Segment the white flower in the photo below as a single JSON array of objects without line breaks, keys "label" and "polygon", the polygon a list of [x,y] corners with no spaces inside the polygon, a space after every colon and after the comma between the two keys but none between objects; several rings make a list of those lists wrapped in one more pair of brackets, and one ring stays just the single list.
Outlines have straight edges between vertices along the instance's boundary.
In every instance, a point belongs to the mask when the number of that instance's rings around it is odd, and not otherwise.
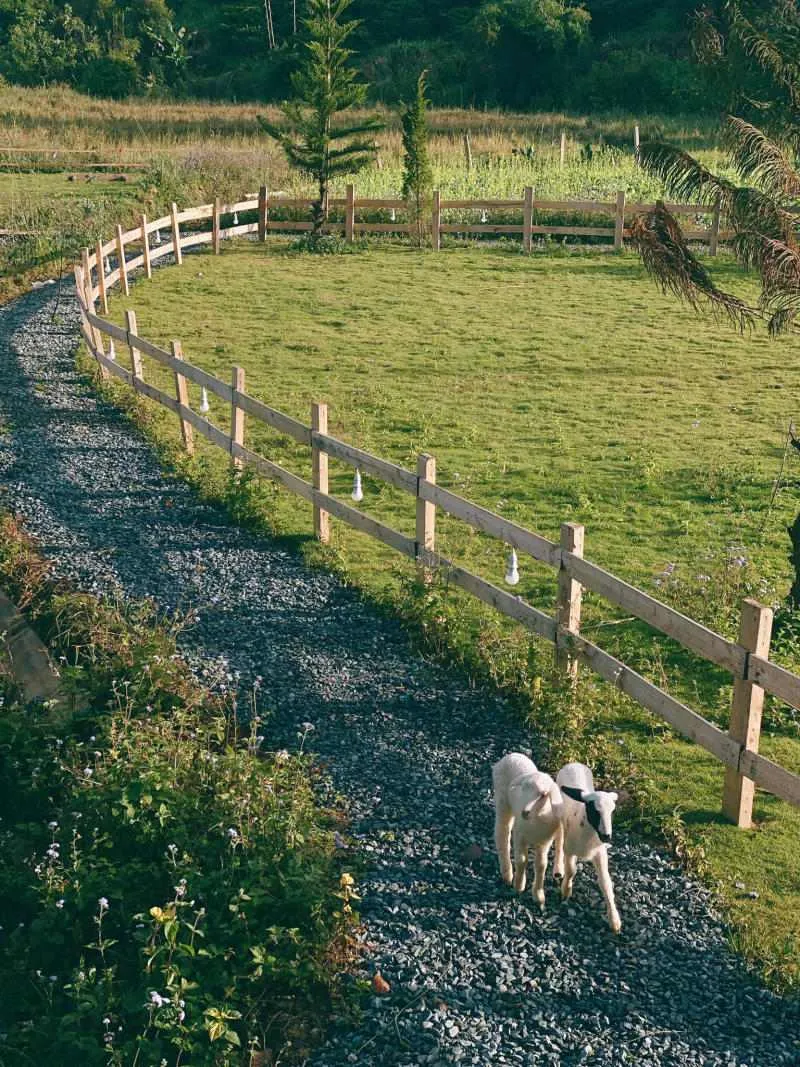
[{"label": "white flower", "polygon": [[275,757],[275,761],[280,764],[288,761],[290,757],[288,751],[283,749],[276,752]]},{"label": "white flower", "polygon": [[157,991],[150,991],[150,1002],[157,1007],[161,1007],[169,1002],[167,997],[162,997]]},{"label": "white flower", "polygon": [[111,1021],[112,1020],[108,1017],[104,1017],[102,1021],[104,1026],[109,1026]]},{"label": "white flower", "polygon": [[98,899],[98,903],[101,911],[108,910],[109,906],[109,901],[104,896]]},{"label": "white flower", "polygon": [[311,732],[315,730],[314,724],[307,722],[302,722],[301,727],[306,733]]},{"label": "white flower", "polygon": [[54,830],[58,828],[58,823],[55,821],[50,821],[48,824],[48,828],[52,830]]},{"label": "white flower", "polygon": [[65,904],[65,900],[62,898],[55,902],[55,906],[59,909],[63,909]]},{"label": "white flower", "polygon": [[94,770],[90,767],[85,767],[83,771],[84,776],[88,778],[92,776]]},{"label": "white flower", "polygon": [[227,835],[231,840],[235,840],[239,838],[239,832],[235,828],[231,827],[226,830]]}]

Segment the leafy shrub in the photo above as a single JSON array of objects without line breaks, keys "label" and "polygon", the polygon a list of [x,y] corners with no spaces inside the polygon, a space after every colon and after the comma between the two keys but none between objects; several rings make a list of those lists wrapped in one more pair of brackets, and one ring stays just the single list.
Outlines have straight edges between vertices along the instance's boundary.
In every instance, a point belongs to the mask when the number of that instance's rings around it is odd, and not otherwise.
[{"label": "leafy shrub", "polygon": [[336,976],[347,962],[355,896],[353,876],[341,870],[335,817],[314,804],[312,765],[301,753],[266,753],[257,715],[245,734],[219,701],[200,690],[175,654],[174,637],[145,605],[130,611],[49,587],[29,545],[0,539],[0,573],[61,647],[75,707],[23,708],[6,687],[0,724],[0,838],[5,859],[0,872],[0,980],[4,993],[0,1007],[4,1062],[51,1061],[86,1064],[187,1063],[219,1067],[241,1063],[245,1050],[302,1046],[315,1038],[338,989]]}]

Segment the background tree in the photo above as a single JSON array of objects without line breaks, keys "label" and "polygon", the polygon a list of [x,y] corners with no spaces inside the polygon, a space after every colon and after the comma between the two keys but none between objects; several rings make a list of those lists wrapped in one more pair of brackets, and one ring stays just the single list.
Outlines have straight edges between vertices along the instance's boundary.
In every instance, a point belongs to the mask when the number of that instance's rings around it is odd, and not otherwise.
[{"label": "background tree", "polygon": [[416,225],[418,245],[422,246],[424,231],[424,221],[430,211],[433,176],[428,149],[427,100],[425,94],[426,71],[422,71],[418,77],[416,93],[413,101],[404,108],[401,117],[403,146],[404,150],[402,196],[408,202],[412,221]]},{"label": "background tree", "polygon": [[290,165],[313,176],[317,186],[317,196],[312,209],[312,238],[318,237],[328,213],[329,186],[332,179],[338,176],[357,173],[372,161],[377,149],[372,135],[382,127],[374,118],[334,127],[336,114],[363,104],[367,86],[356,81],[357,72],[348,64],[353,51],[344,45],[358,25],[357,21],[341,21],[352,0],[308,0],[309,16],[304,23],[309,36],[300,69],[292,75],[292,85],[298,98],[281,106],[286,125],[281,127],[260,119],[262,127],[279,141]]},{"label": "background tree", "polygon": [[[742,183],[717,175],[689,154],[664,142],[644,142],[639,153],[642,166],[661,179],[674,197],[719,204],[728,226],[733,230],[732,249],[742,266],[757,270],[762,287],[756,305],[719,288],[708,270],[690,249],[677,219],[658,201],[654,210],[633,220],[632,237],[645,266],[664,290],[673,292],[696,309],[703,307],[728,316],[741,329],[763,320],[772,336],[797,329],[800,304],[800,172],[797,165],[800,140],[800,18],[795,0],[779,0],[770,7],[768,32],[758,21],[758,4],[750,11],[743,4],[725,1],[716,9],[706,9],[698,15],[694,36],[699,56],[713,66],[716,74],[727,81],[734,103],[742,103],[744,115],[727,115],[724,131],[732,167]],[[790,595],[792,603],[800,606],[800,515],[790,530],[795,579]],[[760,115],[759,126],[750,120]]]}]

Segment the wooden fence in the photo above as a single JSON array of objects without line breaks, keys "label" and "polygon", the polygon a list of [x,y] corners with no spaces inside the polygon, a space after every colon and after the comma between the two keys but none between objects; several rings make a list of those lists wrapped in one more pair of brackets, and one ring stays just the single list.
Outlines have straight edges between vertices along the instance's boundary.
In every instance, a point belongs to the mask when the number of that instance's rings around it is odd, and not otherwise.
[{"label": "wooden fence", "polygon": [[[223,215],[249,210],[255,201],[178,211],[174,204],[170,216],[125,232],[119,226],[114,239],[84,252],[75,274],[84,338],[104,377],[117,377],[178,416],[185,449],[193,451],[195,431],[228,454],[236,467],[249,466],[312,504],[315,536],[327,541],[331,515],[415,561],[422,575],[436,573],[555,645],[556,667],[574,678],[580,661],[725,764],[723,813],[743,828],[751,825],[754,784],[800,807],[800,777],[758,754],[764,691],[800,708],[800,677],[768,660],[772,610],[751,600],[744,601],[738,642],[729,640],[583,558],[584,527],[564,523],[558,544],[436,484],[435,458],[420,454],[415,471],[405,469],[328,434],[326,404],[313,404],[309,425],[246,394],[244,370],[234,366],[230,384],[185,361],[177,340],[168,352],[138,335],[135,312],[127,310],[124,328],[97,315],[98,300],[107,314],[109,288],[118,283],[127,295],[129,271],[141,266],[150,278],[153,261],[171,251],[180,265],[185,247],[209,243],[218,251],[222,237],[256,230],[262,237],[268,228],[267,200],[262,189],[256,222],[222,227]],[[582,589],[592,591],[733,676],[734,690],[729,730],[724,731],[580,634]],[[557,607],[554,617],[442,556],[436,549],[436,516],[439,509],[557,571]],[[328,457],[336,459],[400,489],[415,499],[416,527],[413,539],[329,494]],[[308,481],[245,446],[245,418],[253,418],[306,446],[311,452],[312,480]],[[189,405],[187,381],[215,395],[231,408],[229,429],[221,429]],[[175,394],[171,396],[146,381],[142,356],[151,358],[174,374]],[[181,234],[180,223],[208,218],[211,212],[212,231]],[[151,248],[149,234],[169,225],[172,239]],[[103,338],[126,347],[129,366],[119,363]],[[142,241],[140,253],[127,262],[126,245]],[[119,265],[112,270],[105,257],[116,250]]]},{"label": "wooden fence", "polygon": [[[124,291],[127,296],[127,273],[143,266],[149,278],[152,261],[171,253],[180,264],[184,249],[210,242],[217,253],[222,238],[255,234],[263,241],[268,233],[307,232],[313,227],[309,218],[275,218],[275,214],[309,214],[313,199],[271,195],[263,185],[258,194],[230,204],[220,201],[179,212],[174,203],[169,215],[150,222],[143,216],[139,226],[123,232],[119,226],[115,237],[97,248],[104,261],[109,256],[116,257]],[[581,236],[611,239],[615,249],[620,249],[630,232],[625,219],[651,209],[654,205],[627,201],[623,190],[618,193],[614,202],[565,200],[561,201],[536,200],[533,187],[526,187],[522,199],[445,200],[434,190],[430,219],[425,223],[434,250],[440,250],[442,234],[521,236],[524,250],[530,253],[535,235]],[[325,232],[341,232],[349,243],[362,234],[391,233],[416,236],[417,224],[399,218],[409,207],[403,199],[356,198],[354,185],[347,185],[345,198],[331,198],[328,211],[342,214],[342,221],[326,223]],[[687,238],[708,242],[710,255],[716,255],[719,242],[730,235],[720,228],[720,205],[668,203],[668,207],[674,214],[711,218],[710,226],[685,230]],[[540,217],[552,213],[607,216],[606,226],[549,225]],[[443,212],[480,212],[481,222],[443,221]],[[488,216],[496,212],[521,214],[520,223],[493,223]],[[358,217],[365,211],[387,214],[389,221],[365,222]],[[130,245],[139,247],[141,254],[126,262],[123,250]],[[103,284],[108,287],[119,281],[119,272],[109,270]],[[239,222],[240,213],[254,216],[251,221]],[[197,229],[197,224],[210,221],[211,229]],[[181,232],[181,224],[193,227]],[[168,232],[163,240],[161,230]]]}]

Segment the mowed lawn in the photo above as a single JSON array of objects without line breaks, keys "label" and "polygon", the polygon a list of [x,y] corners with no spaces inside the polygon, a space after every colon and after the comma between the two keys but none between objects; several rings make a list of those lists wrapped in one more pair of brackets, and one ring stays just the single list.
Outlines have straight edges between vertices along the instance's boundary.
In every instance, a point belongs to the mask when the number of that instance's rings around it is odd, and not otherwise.
[{"label": "mowed lawn", "polygon": [[[785,596],[790,579],[786,528],[800,508],[800,466],[793,450],[787,454],[780,493],[773,494],[796,404],[797,348],[794,340],[769,341],[761,331],[740,337],[727,323],[700,318],[654,287],[634,255],[557,249],[525,257],[512,247],[449,247],[439,254],[386,244],[357,255],[319,257],[287,253],[285,242],[224,244],[221,257],[199,253],[112,301],[112,317],[121,323],[125,307],[136,309],[139,334],[157,343],[180,338],[186,358],[229,382],[232,364],[246,369],[248,393],[307,422],[312,399],[330,404],[330,433],[413,470],[418,452],[436,456],[440,483],[555,540],[564,521],[585,523],[587,557],[644,589],[672,600],[701,620],[734,636],[739,593],[754,592],[771,604]],[[682,809],[693,841],[702,843],[736,917],[741,937],[756,954],[778,961],[784,975],[797,976],[800,939],[800,812],[759,793],[757,833],[743,834],[719,820],[722,768],[696,747],[666,733],[645,713],[627,706],[613,721],[654,790],[657,815]],[[594,597],[587,597],[584,615],[588,635],[723,724],[727,721],[731,678],[683,652]],[[411,566],[377,543],[334,522],[334,544],[354,583],[390,601]],[[502,586],[505,547],[440,515],[437,540],[442,552]],[[363,510],[413,535],[414,500],[364,475]],[[249,419],[247,444],[307,478],[311,470],[309,452]],[[761,751],[800,772],[800,734],[787,715],[768,716]],[[280,488],[261,494],[278,530],[307,537],[311,528],[310,507]],[[519,594],[549,611],[554,604],[555,573],[521,557]],[[457,600],[464,621],[478,635],[491,624],[491,611],[464,597]],[[714,268],[719,281],[754,296],[756,289],[722,256]],[[154,431],[167,445],[178,444],[177,419],[161,409],[154,411]],[[353,470],[332,460],[332,489],[349,501]],[[201,444],[209,484],[226,469],[225,455]],[[171,377],[145,358],[146,377],[173,393]],[[227,430],[230,412],[212,396],[211,418]],[[775,657],[798,666],[782,645]]]}]

